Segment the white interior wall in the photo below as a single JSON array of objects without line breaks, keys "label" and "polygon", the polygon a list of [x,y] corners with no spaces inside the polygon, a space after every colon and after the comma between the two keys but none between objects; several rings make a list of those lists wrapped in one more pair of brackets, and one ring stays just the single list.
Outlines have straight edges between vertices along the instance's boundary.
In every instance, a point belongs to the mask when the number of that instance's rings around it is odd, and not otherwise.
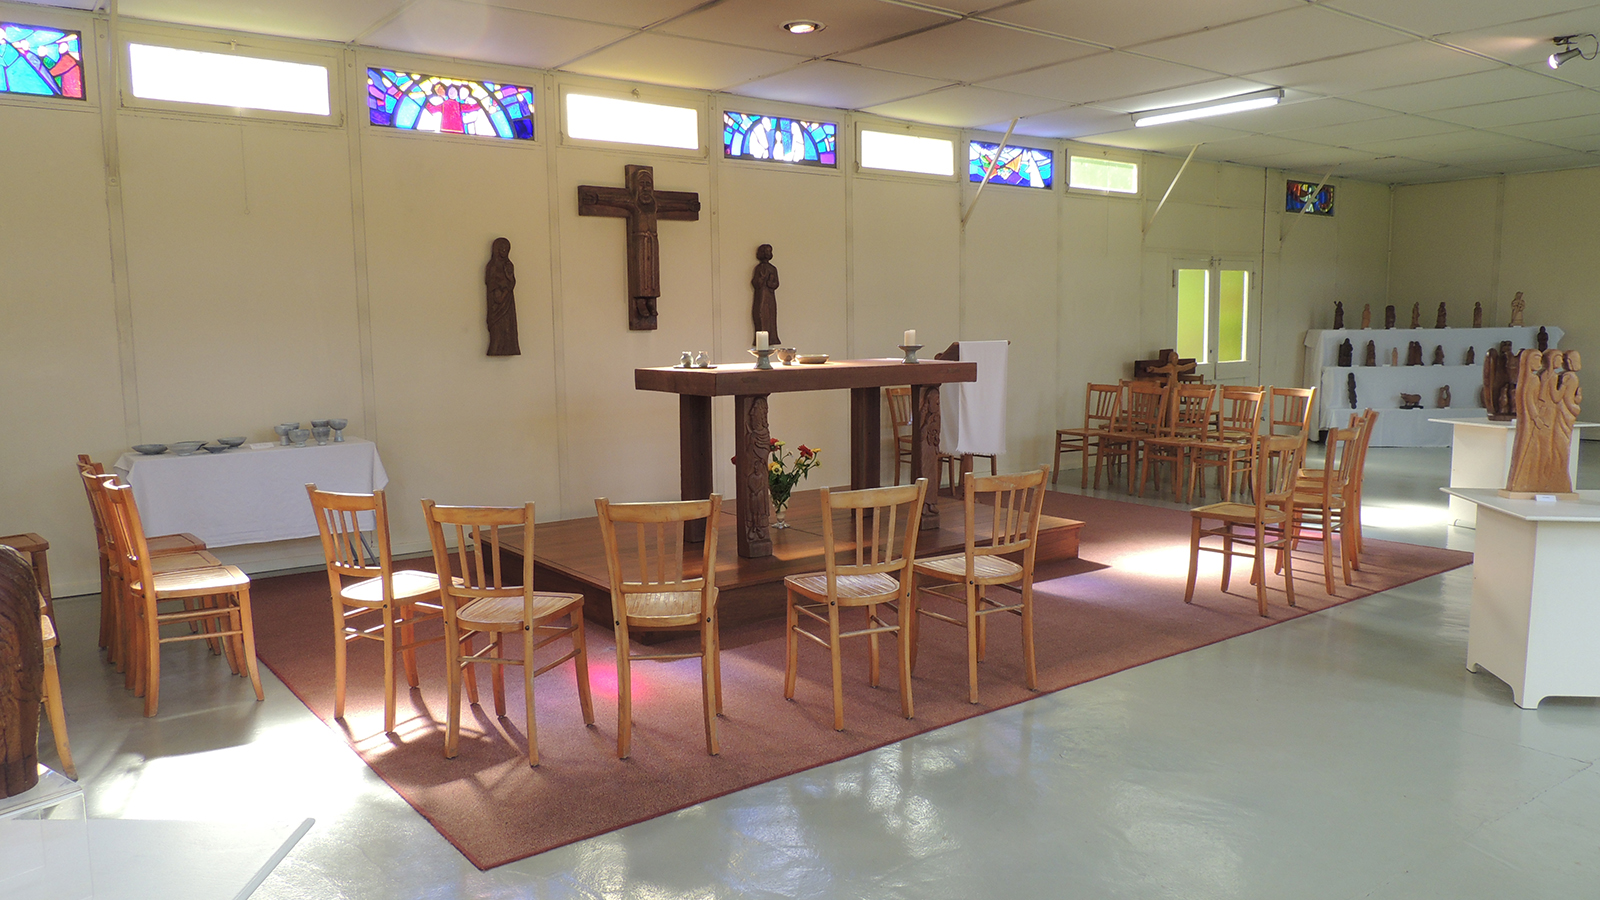
[{"label": "white interior wall", "polygon": [[[347,414],[352,433],[379,441],[389,473],[393,531],[400,550],[424,547],[418,498],[467,503],[538,503],[541,520],[591,515],[594,496],[629,500],[677,495],[676,398],[633,390],[633,368],[673,363],[682,349],[708,349],[722,362],[748,358],[750,278],[757,244],[774,244],[782,337],[800,348],[856,357],[890,355],[908,327],[934,352],[956,338],[1012,340],[1007,471],[1048,462],[1054,428],[1081,418],[1083,383],[1126,376],[1133,360],[1173,343],[1167,258],[1232,254],[1267,262],[1262,292],[1263,380],[1295,383],[1300,333],[1318,318],[1332,270],[1335,294],[1349,285],[1382,300],[1389,218],[1387,189],[1340,181],[1340,216],[1297,225],[1280,252],[1274,218],[1281,172],[1193,163],[1147,238],[1140,231],[1181,160],[1141,154],[1143,199],[990,186],[964,231],[959,218],[974,189],[957,181],[851,171],[853,115],[820,111],[841,124],[841,169],[821,172],[637,148],[571,146],[558,136],[554,97],[562,76],[361,52],[355,71],[374,59],[474,78],[489,72],[541,88],[540,141],[525,147],[488,140],[389,133],[365,126],[361,84],[347,86],[343,127],[176,113],[116,112],[126,216],[132,378],[122,379],[98,94],[85,106],[0,99],[0,161],[55,206],[44,224],[0,221],[4,332],[0,374],[9,386],[0,407],[12,427],[0,440],[9,461],[0,532],[37,531],[51,539],[59,594],[94,591],[92,530],[69,462],[78,451],[109,463],[130,444],[242,433],[268,440],[272,423]],[[578,184],[620,185],[625,163],[653,164],[658,188],[700,193],[699,222],[661,222],[661,329],[646,334],[626,330],[623,220],[577,216]],[[774,396],[773,433],[825,448],[815,485],[848,481],[848,394]],[[512,239],[523,357],[485,358],[483,268],[492,238]],[[313,541],[222,551],[255,571],[317,562]],[[731,401],[714,404],[718,459],[731,455]],[[783,114],[797,111],[679,91],[711,115],[723,104]],[[716,467],[718,489],[731,491],[731,467]],[[1044,142],[1058,152],[1059,179],[1066,179],[1066,145]],[[132,398],[135,426],[124,425],[123,395]]]}]

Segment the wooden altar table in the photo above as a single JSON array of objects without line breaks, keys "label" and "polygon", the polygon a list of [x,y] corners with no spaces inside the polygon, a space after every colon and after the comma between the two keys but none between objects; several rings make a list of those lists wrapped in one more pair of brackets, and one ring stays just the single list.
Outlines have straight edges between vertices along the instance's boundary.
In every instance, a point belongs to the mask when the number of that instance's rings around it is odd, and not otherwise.
[{"label": "wooden altar table", "polygon": [[[725,364],[705,369],[666,367],[635,369],[636,389],[679,394],[680,408],[680,474],[682,499],[704,499],[712,492],[711,397],[735,397],[736,531],[738,556],[757,559],[773,554],[769,523],[772,513],[767,468],[769,457],[768,397],[771,393],[844,389],[851,390],[851,490],[880,486],[880,388],[909,384],[913,394],[911,481],[924,476],[936,483],[940,433],[939,386],[944,383],[977,381],[976,363],[930,360],[907,364],[897,359],[831,361],[820,365],[776,365],[770,370],[757,370],[754,364]],[[936,492],[931,490],[923,509],[922,527],[929,530],[940,526]],[[690,534],[693,540],[703,539],[703,523],[699,534]]]}]

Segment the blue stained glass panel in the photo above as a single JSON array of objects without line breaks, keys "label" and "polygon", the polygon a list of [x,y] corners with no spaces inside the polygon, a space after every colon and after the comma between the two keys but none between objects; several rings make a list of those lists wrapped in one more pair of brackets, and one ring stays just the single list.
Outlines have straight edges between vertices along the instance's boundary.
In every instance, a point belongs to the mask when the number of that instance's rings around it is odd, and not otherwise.
[{"label": "blue stained glass panel", "polygon": [[1317,192],[1318,183],[1286,181],[1286,212],[1299,214],[1306,205],[1307,198],[1311,196],[1312,192],[1317,191],[1316,198],[1305,214],[1329,216],[1334,215],[1334,186],[1330,184],[1323,185],[1321,190]]},{"label": "blue stained glass panel", "polygon": [[812,122],[787,118],[724,111],[723,144],[725,158],[771,161],[825,167],[837,167],[837,124],[829,122]]},{"label": "blue stained glass panel", "polygon": [[[1047,189],[1053,187],[1053,151],[1008,145],[1001,155],[1000,163],[990,178],[991,183]],[[982,182],[984,173],[993,161],[998,144],[974,141],[969,142],[969,182]]]},{"label": "blue stained glass panel", "polygon": [[486,136],[522,140],[534,139],[534,89],[516,85],[402,72],[388,69],[368,68],[369,119],[372,124],[406,130]]},{"label": "blue stained glass panel", "polygon": [[0,93],[10,93],[83,99],[84,93],[80,32],[46,28],[14,23],[0,23]]}]

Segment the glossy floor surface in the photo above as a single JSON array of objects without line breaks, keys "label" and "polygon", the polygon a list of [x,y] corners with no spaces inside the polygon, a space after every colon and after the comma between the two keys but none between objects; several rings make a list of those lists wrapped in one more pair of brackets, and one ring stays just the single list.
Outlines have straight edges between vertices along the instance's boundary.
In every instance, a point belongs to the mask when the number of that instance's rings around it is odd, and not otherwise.
[{"label": "glossy floor surface", "polygon": [[[318,823],[254,896],[265,898],[734,897],[925,898],[1589,898],[1600,889],[1600,700],[1552,699],[1533,712],[1518,709],[1503,682],[1463,668],[1472,573],[1469,567],[1066,690],[487,872],[473,868],[267,672],[265,703],[194,643],[163,651],[162,714],[148,721],[93,651],[97,598],[62,601],[64,689],[73,742],[91,816],[289,824],[314,816]],[[1445,524],[1448,450],[1374,450],[1369,459],[1366,520],[1371,536],[1471,550],[1473,532]],[[1600,487],[1600,447],[1587,452],[1581,486]],[[484,816],[494,816],[493,783],[485,783]],[[1076,473],[1062,473],[1063,488],[1076,490]]]}]

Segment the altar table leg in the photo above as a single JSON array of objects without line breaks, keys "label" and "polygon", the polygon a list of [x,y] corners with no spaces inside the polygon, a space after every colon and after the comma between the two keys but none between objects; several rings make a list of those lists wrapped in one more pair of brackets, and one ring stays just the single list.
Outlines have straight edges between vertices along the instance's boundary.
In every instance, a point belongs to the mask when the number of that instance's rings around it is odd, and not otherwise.
[{"label": "altar table leg", "polygon": [[930,487],[926,494],[921,522],[922,530],[939,528],[938,495],[938,460],[941,424],[940,401],[940,385],[912,385],[912,445],[910,478],[913,484],[918,478],[929,477]]},{"label": "altar table leg", "polygon": [[876,387],[851,389],[851,473],[850,488],[856,490],[881,486],[880,454],[881,441],[880,390]]},{"label": "altar table leg", "polygon": [[772,556],[769,524],[772,512],[768,474],[770,435],[768,423],[768,395],[737,395],[735,399],[735,418],[737,541],[738,554],[746,559]]},{"label": "altar table leg", "polygon": [[[680,395],[680,497],[684,500],[703,500],[711,495],[713,484],[712,453],[712,406],[710,396]],[[704,542],[705,520],[688,521],[685,526],[685,541],[697,543]]]}]

